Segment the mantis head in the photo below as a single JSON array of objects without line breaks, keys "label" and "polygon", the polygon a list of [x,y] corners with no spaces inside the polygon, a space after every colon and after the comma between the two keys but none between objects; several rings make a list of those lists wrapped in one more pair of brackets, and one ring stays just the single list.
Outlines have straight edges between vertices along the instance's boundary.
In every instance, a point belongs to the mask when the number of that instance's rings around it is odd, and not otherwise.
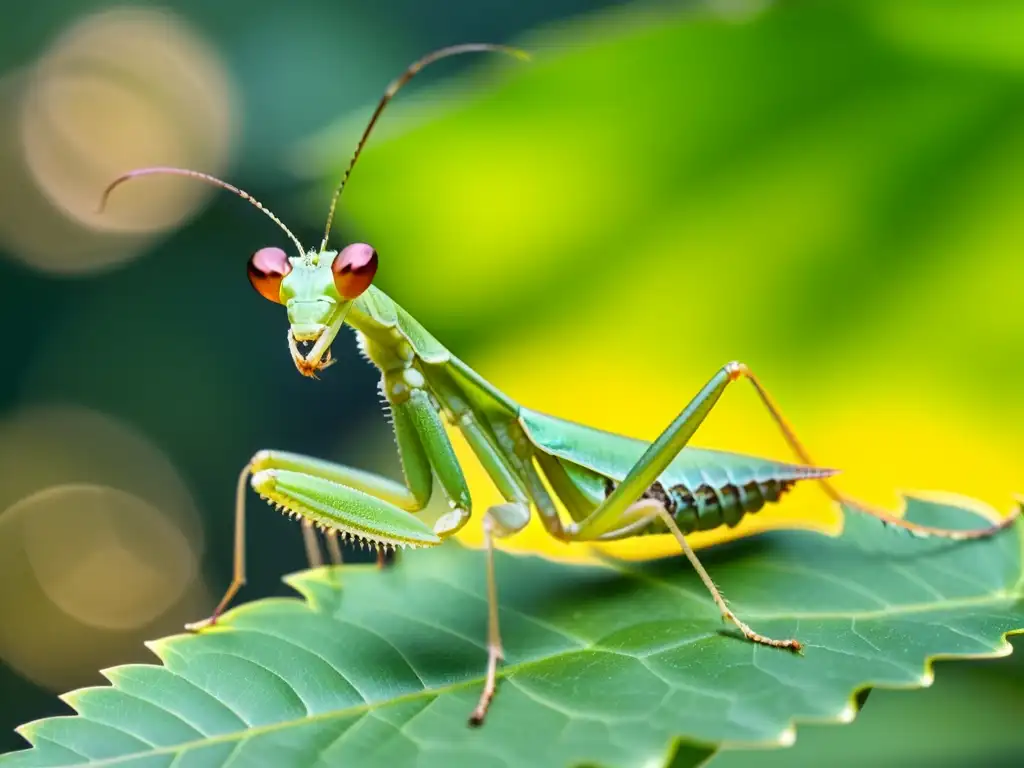
[{"label": "mantis head", "polygon": [[289,257],[285,251],[276,247],[266,247],[259,250],[248,260],[249,283],[266,299],[286,306],[289,321],[288,344],[293,361],[301,374],[311,377],[333,363],[329,347],[342,326],[354,300],[368,289],[376,272],[378,261],[377,252],[366,243],[357,243],[346,246],[339,252],[331,251],[311,252],[299,257]]},{"label": "mantis head", "polygon": [[288,345],[294,364],[301,374],[310,377],[332,364],[330,346],[344,323],[354,301],[368,289],[375,275],[378,262],[376,251],[370,246],[362,243],[351,244],[340,251],[327,250],[327,233],[319,250],[306,250],[292,232],[270,211],[246,192],[213,176],[192,170],[168,167],[152,167],[131,171],[115,179],[104,192],[100,208],[104,207],[111,191],[120,184],[140,176],[160,174],[190,177],[226,189],[247,200],[275,222],[292,241],[297,249],[297,256],[290,256],[281,248],[274,246],[262,248],[251,256],[247,265],[249,281],[258,293],[268,300],[285,306],[289,318]]},{"label": "mantis head", "polygon": [[100,205],[101,212],[114,188],[127,181],[141,176],[161,174],[188,177],[225,189],[248,201],[276,223],[298,248],[298,257],[289,257],[285,251],[273,246],[260,249],[248,260],[248,273],[251,284],[263,297],[286,307],[289,321],[288,344],[293,361],[301,374],[311,377],[331,364],[330,346],[345,321],[353,301],[369,288],[377,268],[377,254],[371,246],[361,243],[348,245],[339,252],[326,250],[338,199],[371,132],[386,105],[404,84],[427,65],[439,59],[467,52],[497,51],[526,60],[527,54],[517,49],[491,44],[462,44],[436,50],[410,65],[405,72],[391,83],[380,100],[367,125],[331,201],[324,236],[319,250],[306,251],[292,232],[268,209],[246,192],[209,174],[180,168],[156,167],[137,169],[123,174],[114,180],[103,193]]}]

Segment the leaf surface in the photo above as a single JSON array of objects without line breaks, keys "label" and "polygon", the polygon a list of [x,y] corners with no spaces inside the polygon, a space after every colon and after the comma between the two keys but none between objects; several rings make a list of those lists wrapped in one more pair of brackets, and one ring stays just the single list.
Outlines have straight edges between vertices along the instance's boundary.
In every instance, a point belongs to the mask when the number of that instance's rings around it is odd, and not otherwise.
[{"label": "leaf surface", "polygon": [[[81,715],[37,721],[20,729],[36,748],[0,758],[2,768],[49,765],[219,766],[223,765],[498,766],[697,766],[721,743],[769,746],[791,744],[798,720],[850,721],[856,713],[855,694],[872,686],[915,687],[931,683],[931,659],[1006,655],[1011,649],[1004,637],[1024,627],[1021,551],[1023,526],[1019,523],[993,539],[962,543],[916,539],[849,512],[843,535],[837,539],[806,531],[778,531],[704,551],[701,558],[741,616],[761,632],[777,636],[797,636],[807,645],[804,656],[748,644],[723,626],[707,593],[683,558],[580,566],[529,556],[498,555],[497,567],[506,658],[497,696],[485,727],[471,730],[465,723],[479,693],[485,662],[484,568],[481,552],[452,545],[410,554],[388,572],[363,565],[303,572],[287,578],[305,599],[266,599],[235,608],[214,630],[166,638],[150,645],[164,665],[129,665],[106,671],[113,686],[80,690],[64,697]],[[934,524],[973,527],[982,523],[976,515],[948,504],[909,499],[908,514]]]}]

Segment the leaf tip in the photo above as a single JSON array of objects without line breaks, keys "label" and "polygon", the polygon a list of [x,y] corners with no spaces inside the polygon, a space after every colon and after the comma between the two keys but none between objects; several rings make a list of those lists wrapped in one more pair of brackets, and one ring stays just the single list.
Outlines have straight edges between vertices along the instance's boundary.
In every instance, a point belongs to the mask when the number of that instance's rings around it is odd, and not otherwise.
[{"label": "leaf tip", "polygon": [[783,747],[790,747],[794,745],[796,741],[796,729],[791,723],[779,733],[775,740],[778,746]]},{"label": "leaf tip", "polygon": [[36,742],[34,738],[36,730],[44,721],[44,719],[39,719],[21,725],[14,728],[14,731],[25,739],[30,745],[35,746]]},{"label": "leaf tip", "polygon": [[994,657],[1001,658],[1012,655],[1014,649],[1012,644],[1008,641],[1005,635],[1002,638],[1001,644],[994,650],[993,655]]},{"label": "leaf tip", "polygon": [[120,678],[121,665],[109,667],[98,670],[98,673],[112,685],[116,685]]},{"label": "leaf tip", "polygon": [[857,707],[853,701],[848,701],[842,710],[839,711],[836,716],[836,720],[841,723],[849,723],[853,722],[857,714]]},{"label": "leaf tip", "polygon": [[81,712],[77,706],[83,689],[78,689],[63,693],[58,695],[58,698],[70,707],[77,713]]},{"label": "leaf tip", "polygon": [[148,649],[162,662],[166,663],[168,657],[174,650],[173,646],[188,639],[191,635],[186,635],[178,634],[152,640],[143,641],[144,646]]},{"label": "leaf tip", "polygon": [[302,587],[306,585],[311,581],[316,580],[317,570],[319,569],[311,568],[286,574],[280,578],[285,584],[300,592],[302,591]]}]

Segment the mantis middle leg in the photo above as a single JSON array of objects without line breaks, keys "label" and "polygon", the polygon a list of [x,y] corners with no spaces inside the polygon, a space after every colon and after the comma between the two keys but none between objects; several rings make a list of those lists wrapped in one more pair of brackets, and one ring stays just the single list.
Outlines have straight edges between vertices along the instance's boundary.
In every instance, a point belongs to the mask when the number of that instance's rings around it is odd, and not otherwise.
[{"label": "mantis middle leg", "polygon": [[503,646],[500,633],[497,590],[494,565],[494,539],[513,535],[526,527],[530,519],[530,496],[521,477],[509,463],[504,453],[499,449],[490,433],[480,425],[472,411],[460,409],[457,414],[459,428],[480,462],[506,501],[502,504],[490,507],[485,514],[483,524],[485,551],[488,624],[488,660],[485,680],[479,701],[469,719],[469,725],[481,726],[496,690],[498,663],[504,660]]}]

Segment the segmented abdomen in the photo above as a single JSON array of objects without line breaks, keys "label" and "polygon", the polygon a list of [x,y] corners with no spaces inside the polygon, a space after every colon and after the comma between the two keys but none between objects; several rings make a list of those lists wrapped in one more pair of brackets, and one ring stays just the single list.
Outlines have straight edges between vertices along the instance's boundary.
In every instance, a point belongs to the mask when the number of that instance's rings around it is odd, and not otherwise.
[{"label": "segmented abdomen", "polygon": [[[756,513],[768,503],[777,502],[800,478],[788,478],[783,480],[775,479],[752,481],[742,485],[728,484],[716,488],[706,484],[691,490],[685,486],[678,485],[666,488],[661,482],[655,482],[640,498],[658,500],[674,518],[681,531],[685,534],[697,531],[709,530],[725,525],[733,527],[747,514]],[[656,534],[668,532],[663,520],[656,519],[640,534]],[[606,496],[613,491],[617,483],[606,479]]]}]

